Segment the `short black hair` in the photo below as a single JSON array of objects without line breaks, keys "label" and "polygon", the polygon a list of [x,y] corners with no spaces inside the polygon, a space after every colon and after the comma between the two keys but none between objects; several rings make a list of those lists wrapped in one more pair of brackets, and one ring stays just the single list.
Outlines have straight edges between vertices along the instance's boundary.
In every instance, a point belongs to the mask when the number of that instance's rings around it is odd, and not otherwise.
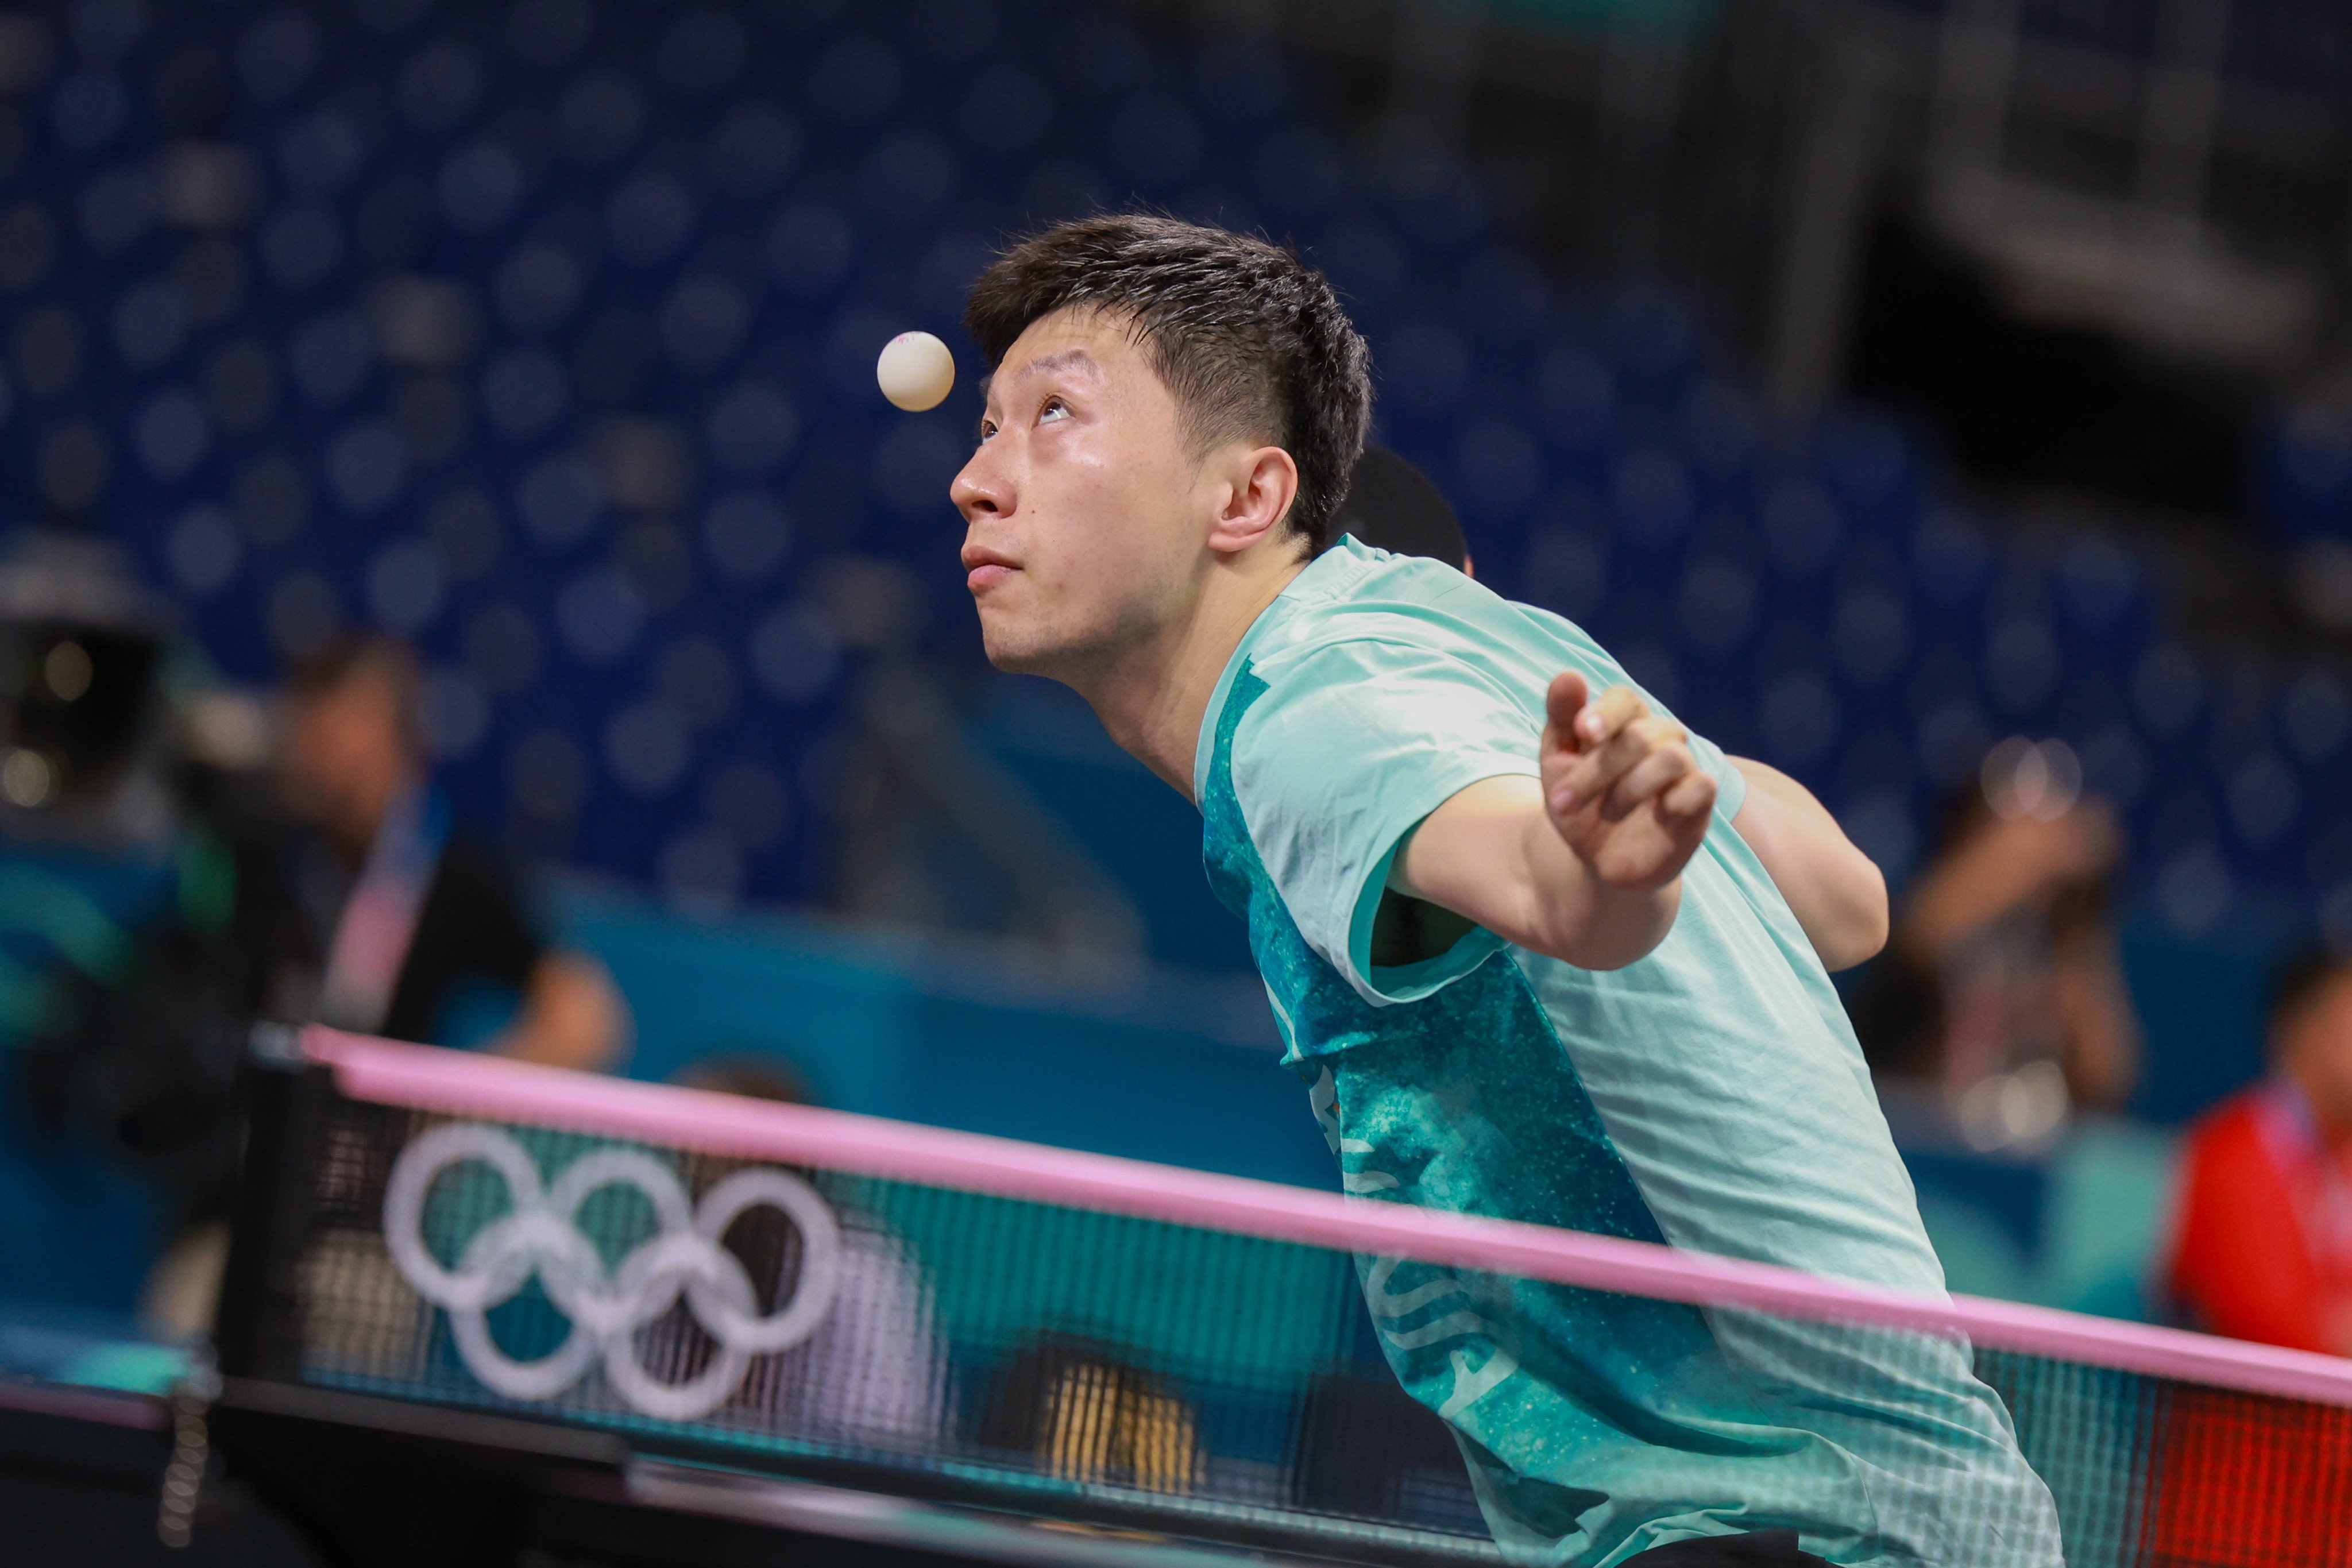
[{"label": "short black hair", "polygon": [[1287,248],[1254,237],[1152,214],[1104,214],[1063,223],[1014,244],[982,273],[971,293],[964,321],[993,369],[1030,324],[1066,307],[1092,308],[1124,318],[1177,403],[1189,438],[1199,450],[1231,439],[1259,439],[1287,450],[1299,470],[1299,488],[1285,523],[1317,553],[1332,542],[1332,521],[1363,447],[1370,412],[1370,353],[1327,279]]},{"label": "short black hair", "polygon": [[2315,944],[2290,954],[2273,973],[2267,1024],[2273,1039],[2299,1020],[2302,1014],[2336,981],[2352,975],[2352,956],[2326,946]]}]

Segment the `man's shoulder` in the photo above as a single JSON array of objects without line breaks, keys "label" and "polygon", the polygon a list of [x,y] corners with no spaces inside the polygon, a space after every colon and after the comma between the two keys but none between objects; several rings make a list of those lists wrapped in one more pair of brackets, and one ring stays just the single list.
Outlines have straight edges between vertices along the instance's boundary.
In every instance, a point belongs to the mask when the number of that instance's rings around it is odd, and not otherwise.
[{"label": "man's shoulder", "polygon": [[1314,560],[1283,597],[1302,616],[1346,618],[1357,616],[1383,614],[1425,619],[1432,612],[1475,620],[1487,617],[1510,618],[1522,609],[1489,588],[1444,563],[1420,557],[1392,554],[1344,539]]},{"label": "man's shoulder", "polygon": [[1521,649],[1531,653],[1558,641],[1559,628],[1545,623],[1552,618],[1512,602],[1440,563],[1368,551],[1348,542],[1319,557],[1291,592],[1282,595],[1250,644],[1249,661],[1270,684],[1277,675],[1324,663],[1343,675],[1352,662],[1377,665],[1397,658],[1471,658]]},{"label": "man's shoulder", "polygon": [[1543,690],[1559,670],[1591,661],[1549,619],[1495,594],[1440,563],[1369,551],[1349,540],[1316,560],[1252,627],[1213,705],[1202,739],[1202,761],[1213,766],[1264,765],[1278,755],[1286,768],[1308,755],[1327,767],[1439,749],[1471,750],[1498,745],[1532,755],[1531,729],[1539,729]]}]

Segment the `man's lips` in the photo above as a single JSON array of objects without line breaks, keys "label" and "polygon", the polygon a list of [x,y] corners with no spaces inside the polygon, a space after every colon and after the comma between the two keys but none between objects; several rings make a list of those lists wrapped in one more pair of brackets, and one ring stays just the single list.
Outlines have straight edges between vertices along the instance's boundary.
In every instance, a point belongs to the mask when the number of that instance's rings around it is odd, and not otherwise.
[{"label": "man's lips", "polygon": [[1018,567],[1005,556],[983,548],[968,548],[961,553],[961,563],[967,567],[969,590],[977,594],[1010,576]]}]

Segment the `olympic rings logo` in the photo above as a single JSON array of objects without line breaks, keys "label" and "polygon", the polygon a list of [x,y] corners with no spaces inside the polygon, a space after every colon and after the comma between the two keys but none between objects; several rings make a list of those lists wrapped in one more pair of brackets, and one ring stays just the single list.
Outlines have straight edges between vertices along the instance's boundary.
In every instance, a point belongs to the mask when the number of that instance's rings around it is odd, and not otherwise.
[{"label": "olympic rings logo", "polygon": [[[507,1398],[536,1402],[552,1398],[575,1385],[599,1358],[611,1386],[638,1412],[658,1419],[697,1420],[724,1404],[739,1386],[752,1356],[783,1351],[809,1338],[832,1308],[839,1280],[840,1233],[830,1206],[808,1183],[777,1169],[749,1168],[720,1180],[693,1206],[676,1173],[643,1151],[612,1147],[576,1159],[546,1188],[533,1159],[511,1135],[493,1126],[459,1122],[436,1129],[406,1146],[394,1165],[384,1198],[383,1231],[396,1268],[424,1299],[446,1310],[461,1359],[480,1383]],[[488,1165],[502,1178],[513,1202],[509,1211],[484,1227],[465,1246],[454,1268],[444,1268],[425,1242],[424,1211],[428,1192],[442,1171],[470,1162]],[[798,1229],[802,1246],[796,1289],[775,1312],[760,1316],[752,1281],[719,1239],[739,1215],[761,1205],[780,1210]],[[494,1342],[487,1312],[516,1296],[534,1274],[571,1325],[562,1344],[537,1361],[516,1361]],[[649,1201],[659,1228],[611,1269],[574,1222],[591,1194],[614,1185],[635,1188]],[[666,1383],[648,1373],[636,1357],[635,1332],[667,1314],[681,1297],[717,1348],[705,1367],[688,1382]]]}]

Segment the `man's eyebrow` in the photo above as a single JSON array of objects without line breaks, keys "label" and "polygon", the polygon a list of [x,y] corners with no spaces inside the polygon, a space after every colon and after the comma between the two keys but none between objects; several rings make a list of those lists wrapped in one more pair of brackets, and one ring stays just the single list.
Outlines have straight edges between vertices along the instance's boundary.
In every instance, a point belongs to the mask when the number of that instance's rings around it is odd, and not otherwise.
[{"label": "man's eyebrow", "polygon": [[1033,360],[1024,369],[1024,374],[1053,374],[1066,370],[1082,370],[1097,379],[1101,376],[1100,367],[1087,350],[1082,347],[1074,347]]},{"label": "man's eyebrow", "polygon": [[[1086,348],[1080,346],[1066,349],[1032,360],[1012,374],[1014,380],[1024,380],[1034,375],[1051,375],[1067,370],[1080,371],[1097,383],[1103,380],[1101,367]],[[997,384],[1006,374],[1001,367],[982,379],[980,386],[983,405],[982,421],[986,418],[985,406]]]}]

